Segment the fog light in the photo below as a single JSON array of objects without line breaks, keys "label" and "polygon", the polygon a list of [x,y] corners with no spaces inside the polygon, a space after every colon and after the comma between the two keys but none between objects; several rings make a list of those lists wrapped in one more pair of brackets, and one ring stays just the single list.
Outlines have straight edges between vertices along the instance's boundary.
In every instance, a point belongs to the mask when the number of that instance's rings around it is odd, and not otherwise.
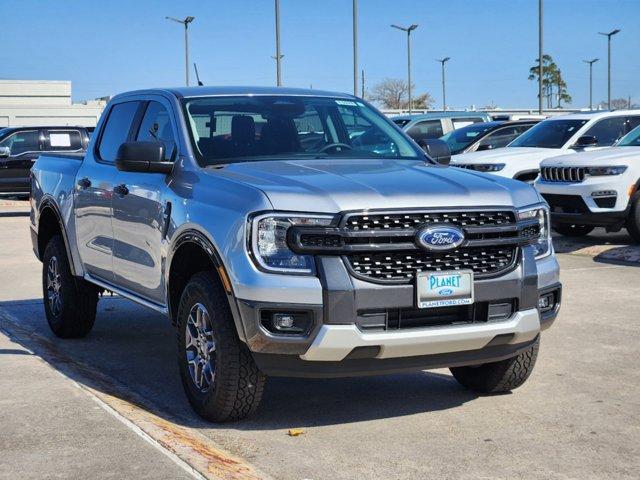
[{"label": "fog light", "polygon": [[593,197],[606,197],[617,196],[617,192],[613,190],[605,190],[601,191],[595,191],[591,193],[592,198]]},{"label": "fog light", "polygon": [[313,316],[312,312],[306,311],[290,311],[288,312],[268,310],[262,310],[261,315],[261,322],[264,328],[270,332],[275,334],[296,335],[306,335],[310,330],[313,324]]},{"label": "fog light", "polygon": [[295,319],[293,315],[287,314],[274,314],[273,319],[273,323],[275,328],[279,330],[289,330],[293,327],[295,323]]},{"label": "fog light", "polygon": [[553,293],[548,293],[541,296],[538,301],[538,310],[542,313],[552,310],[555,306],[554,295]]}]

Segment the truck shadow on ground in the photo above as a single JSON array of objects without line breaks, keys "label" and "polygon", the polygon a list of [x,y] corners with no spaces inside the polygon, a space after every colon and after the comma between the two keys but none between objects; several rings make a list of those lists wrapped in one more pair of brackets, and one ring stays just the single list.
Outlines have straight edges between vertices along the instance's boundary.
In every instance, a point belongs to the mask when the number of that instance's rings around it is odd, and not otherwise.
[{"label": "truck shadow on ground", "polygon": [[614,233],[607,233],[604,229],[598,228],[594,232],[587,236],[575,238],[558,235],[554,235],[553,242],[556,253],[578,255],[592,257],[593,261],[599,263],[618,265],[640,266],[640,245],[634,244],[632,239],[625,230]]},{"label": "truck shadow on ground", "polygon": [[354,378],[326,379],[269,378],[261,406],[254,416],[244,421],[221,425],[205,422],[191,410],[182,389],[176,364],[175,330],[165,318],[122,299],[106,297],[100,301],[98,317],[94,329],[85,339],[73,340],[57,339],[50,331],[45,321],[41,299],[16,302],[0,302],[0,328],[11,336],[13,340],[32,351],[58,370],[80,384],[134,404],[166,420],[185,426],[210,429],[267,430],[340,424],[403,416],[454,408],[474,399],[478,396],[465,390],[447,373],[423,372]]}]

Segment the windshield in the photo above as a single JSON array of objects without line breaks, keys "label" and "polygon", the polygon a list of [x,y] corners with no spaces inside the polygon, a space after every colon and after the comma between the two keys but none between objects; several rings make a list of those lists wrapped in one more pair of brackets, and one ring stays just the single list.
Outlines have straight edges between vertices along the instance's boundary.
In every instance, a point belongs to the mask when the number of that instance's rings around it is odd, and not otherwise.
[{"label": "windshield", "polygon": [[477,123],[449,132],[440,138],[448,144],[452,154],[457,154],[461,152],[472,143],[478,139],[480,135],[495,127],[495,123],[485,122],[487,123]]},{"label": "windshield", "polygon": [[568,119],[562,120],[547,120],[540,123],[525,132],[508,145],[508,147],[528,147],[551,148],[562,148],[566,143],[580,128],[586,124],[588,120]]},{"label": "windshield", "polygon": [[416,147],[384,117],[361,101],[326,97],[281,96],[267,96],[205,97],[185,100],[185,107],[193,146],[199,161],[202,166],[224,163],[291,158],[307,159],[320,158],[373,158],[418,159],[424,158],[424,154]]},{"label": "windshield", "polygon": [[622,138],[620,140],[615,146],[619,147],[630,146],[640,146],[640,126],[638,126]]}]

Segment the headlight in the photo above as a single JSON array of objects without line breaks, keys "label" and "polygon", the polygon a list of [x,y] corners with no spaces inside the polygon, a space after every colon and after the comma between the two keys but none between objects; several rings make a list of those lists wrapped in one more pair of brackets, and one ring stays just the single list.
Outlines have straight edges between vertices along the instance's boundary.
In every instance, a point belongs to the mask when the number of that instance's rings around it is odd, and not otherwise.
[{"label": "headlight", "polygon": [[494,172],[501,171],[505,166],[504,162],[499,164],[470,164],[467,168],[478,171],[483,172]]},{"label": "headlight", "polygon": [[518,211],[518,221],[537,220],[539,228],[539,234],[536,240],[532,244],[535,250],[535,255],[536,259],[543,258],[551,253],[551,240],[549,218],[549,209],[545,206],[539,206],[534,208]]},{"label": "headlight", "polygon": [[256,217],[252,220],[250,239],[251,252],[255,261],[260,268],[269,272],[282,273],[292,273],[311,274],[315,273],[314,256],[297,254],[289,249],[287,241],[287,230],[293,225],[316,226],[329,226],[332,220],[333,216],[303,216],[296,214],[267,214]]},{"label": "headlight", "polygon": [[603,167],[589,167],[586,169],[588,175],[595,176],[619,175],[623,173],[627,170],[627,166],[605,166]]}]

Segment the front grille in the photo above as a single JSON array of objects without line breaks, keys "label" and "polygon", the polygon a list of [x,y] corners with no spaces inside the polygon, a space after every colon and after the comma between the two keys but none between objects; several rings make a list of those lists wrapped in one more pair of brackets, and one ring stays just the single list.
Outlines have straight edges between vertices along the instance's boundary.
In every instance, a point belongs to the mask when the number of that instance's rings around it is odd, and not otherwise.
[{"label": "front grille", "polygon": [[344,257],[353,274],[364,279],[379,281],[411,281],[415,276],[417,272],[431,271],[471,269],[478,276],[488,276],[497,274],[513,266],[517,257],[517,247],[512,245],[506,246],[464,247],[451,251],[439,253],[416,250],[415,252],[395,252],[358,254],[348,255]]},{"label": "front grille", "polygon": [[356,324],[361,331],[384,331],[395,330],[475,323],[499,322],[508,319],[517,308],[517,299],[496,300],[491,302],[476,302],[472,305],[452,306],[427,309],[407,308],[362,309],[357,311]]},{"label": "front grille", "polygon": [[586,176],[586,169],[583,167],[541,167],[541,178],[547,182],[565,182],[578,183],[583,182]]},{"label": "front grille", "polygon": [[573,214],[580,213],[588,213],[590,212],[588,207],[581,196],[575,195],[545,194],[542,195],[549,205],[551,213],[569,213]]},{"label": "front grille", "polygon": [[[468,209],[461,210],[378,211],[346,213],[334,225],[326,227],[314,227],[296,226],[289,229],[287,239],[292,250],[300,254],[340,255],[353,276],[367,281],[379,283],[411,283],[418,272],[471,269],[477,278],[492,277],[505,273],[517,265],[519,247],[536,241],[539,235],[537,220],[516,220],[515,210],[505,209]],[[416,236],[422,227],[443,224],[454,225],[464,231],[464,242],[455,249],[443,251],[430,251],[417,246]]]},{"label": "front grille", "polygon": [[424,212],[402,213],[362,214],[347,216],[344,228],[351,231],[370,230],[382,230],[415,228],[423,224],[442,223],[454,224],[462,227],[471,226],[502,225],[515,222],[514,213],[510,211],[465,211],[463,212]]}]

